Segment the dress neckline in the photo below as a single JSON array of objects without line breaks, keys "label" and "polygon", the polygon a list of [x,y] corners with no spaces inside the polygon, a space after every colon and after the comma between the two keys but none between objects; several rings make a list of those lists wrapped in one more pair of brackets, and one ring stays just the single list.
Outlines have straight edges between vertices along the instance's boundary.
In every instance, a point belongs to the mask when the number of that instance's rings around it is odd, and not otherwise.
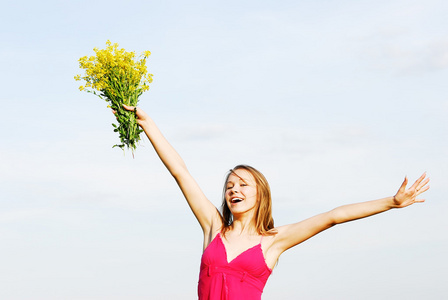
[{"label": "dress neckline", "polygon": [[263,253],[261,246],[261,239],[259,243],[243,251],[230,261],[231,262],[228,261],[227,250],[223,241],[220,233],[218,233],[217,236],[218,237],[220,242],[223,247],[225,255],[225,259],[228,265],[232,264],[235,260],[244,254],[253,249],[259,247],[260,249],[264,264],[269,271],[272,272],[272,269],[267,265],[266,260]]}]

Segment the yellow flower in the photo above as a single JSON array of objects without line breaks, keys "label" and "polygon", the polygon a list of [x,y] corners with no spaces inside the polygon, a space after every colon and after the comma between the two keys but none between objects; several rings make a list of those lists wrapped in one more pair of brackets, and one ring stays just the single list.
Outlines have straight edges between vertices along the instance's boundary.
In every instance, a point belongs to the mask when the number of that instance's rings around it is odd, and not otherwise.
[{"label": "yellow flower", "polygon": [[[153,75],[147,72],[146,59],[152,53],[149,51],[143,51],[138,60],[134,51],[129,52],[122,48],[120,49],[117,43],[112,44],[108,39],[105,49],[93,48],[95,56],[84,56],[79,59],[79,67],[85,71],[85,76],[77,75],[73,78],[78,81],[84,80],[86,84],[78,89],[90,92],[97,90],[103,94],[111,101],[119,101],[129,103],[134,102],[134,106],[138,100],[136,96],[149,89],[149,82],[151,84]],[[109,97],[113,97],[115,99],[109,99]]]}]

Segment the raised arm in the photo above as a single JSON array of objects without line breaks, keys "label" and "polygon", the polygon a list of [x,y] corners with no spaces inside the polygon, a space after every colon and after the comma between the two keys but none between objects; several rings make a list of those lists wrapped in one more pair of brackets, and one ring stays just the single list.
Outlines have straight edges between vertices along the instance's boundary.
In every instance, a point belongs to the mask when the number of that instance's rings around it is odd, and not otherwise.
[{"label": "raised arm", "polygon": [[[136,108],[137,121],[144,131],[154,148],[160,159],[174,178],[179,186],[188,203],[204,232],[207,235],[212,225],[217,222],[221,222],[221,218],[217,209],[206,197],[194,179],[189,172],[183,160],[180,156],[164,137],[152,119],[141,109]],[[128,110],[134,110],[135,108],[131,106],[123,105],[124,108]]]},{"label": "raised arm", "polygon": [[278,228],[278,233],[274,243],[276,251],[279,255],[284,251],[335,225],[371,216],[395,208],[400,208],[424,201],[423,199],[418,199],[416,197],[429,189],[429,178],[426,178],[426,174],[423,174],[410,188],[406,189],[408,181],[406,177],[395,196],[385,198],[371,201],[341,206],[327,212],[315,216],[298,223],[283,226]]}]

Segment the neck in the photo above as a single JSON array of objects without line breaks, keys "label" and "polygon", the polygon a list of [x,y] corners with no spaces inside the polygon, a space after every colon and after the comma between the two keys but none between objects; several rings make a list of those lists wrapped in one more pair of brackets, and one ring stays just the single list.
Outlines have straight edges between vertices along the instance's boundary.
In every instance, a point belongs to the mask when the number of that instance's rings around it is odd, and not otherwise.
[{"label": "neck", "polygon": [[241,216],[233,216],[233,222],[231,227],[233,232],[234,231],[240,234],[240,235],[244,234],[248,234],[252,235],[253,234],[257,234],[255,226],[255,222],[254,217],[253,215],[249,216],[250,215],[243,215]]}]

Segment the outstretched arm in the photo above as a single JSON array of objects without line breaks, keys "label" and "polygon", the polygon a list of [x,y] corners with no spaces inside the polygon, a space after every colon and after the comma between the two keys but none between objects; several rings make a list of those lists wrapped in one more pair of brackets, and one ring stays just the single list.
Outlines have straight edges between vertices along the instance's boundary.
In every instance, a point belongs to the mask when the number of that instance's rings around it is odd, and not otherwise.
[{"label": "outstretched arm", "polygon": [[154,148],[163,163],[174,178],[179,186],[189,205],[200,224],[205,234],[207,235],[213,223],[222,222],[219,213],[216,208],[206,197],[194,179],[190,174],[182,158],[169,143],[158,128],[155,123],[142,109],[133,107],[131,106],[123,105],[124,108],[131,111],[135,110],[137,117],[137,121],[144,131]]},{"label": "outstretched arm", "polygon": [[278,233],[275,239],[275,245],[279,256],[284,251],[333,226],[338,224],[355,220],[367,217],[395,208],[401,208],[411,205],[415,203],[424,202],[424,199],[417,199],[418,196],[429,189],[429,178],[427,178],[425,173],[410,187],[406,188],[408,181],[406,177],[395,196],[385,198],[371,201],[341,206],[327,212],[320,214],[298,223],[284,226],[278,228]]}]

